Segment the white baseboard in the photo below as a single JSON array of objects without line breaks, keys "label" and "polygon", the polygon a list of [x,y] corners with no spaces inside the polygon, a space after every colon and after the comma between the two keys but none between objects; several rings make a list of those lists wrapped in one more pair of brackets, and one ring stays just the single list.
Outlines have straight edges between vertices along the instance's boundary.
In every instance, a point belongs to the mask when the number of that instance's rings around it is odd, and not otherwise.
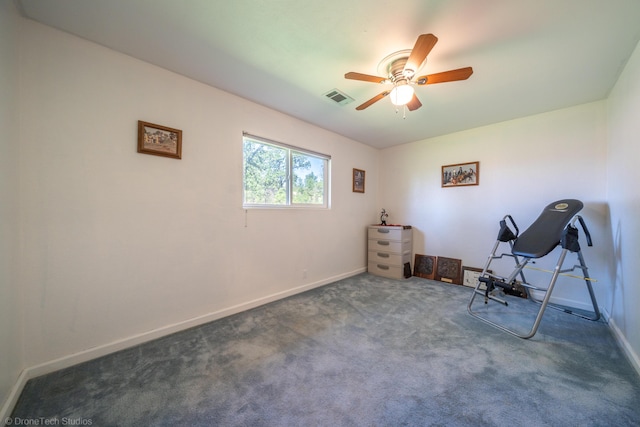
[{"label": "white baseboard", "polygon": [[367,271],[366,266],[350,272],[334,276],[312,283],[307,284],[213,312],[122,339],[106,344],[88,349],[26,368],[20,374],[0,412],[0,421],[4,421],[11,413],[22,391],[28,380],[43,375],[100,357],[162,337],[254,308],[272,302],[338,281]]},{"label": "white baseboard", "polygon": [[[601,314],[607,324],[614,335],[619,345],[636,371],[640,376],[640,358],[634,350],[614,321],[606,310],[600,307]],[[571,307],[591,311],[594,309],[588,304],[560,298],[555,298],[552,296],[549,302],[563,306]],[[533,296],[540,300],[544,297],[544,293],[534,291]]]},{"label": "white baseboard", "polygon": [[[593,308],[589,302],[587,303],[564,298],[558,298],[551,295],[549,302],[553,304],[568,307],[589,311],[593,312]],[[545,297],[545,292],[532,290],[531,292],[533,296],[536,300],[540,301]]]},{"label": "white baseboard", "polygon": [[13,409],[17,403],[21,393],[28,380],[27,375],[27,371],[23,370],[18,377],[17,381],[11,389],[9,395],[0,410],[0,425],[5,425],[5,420],[10,416]]},{"label": "white baseboard", "polygon": [[630,344],[627,340],[622,332],[618,327],[613,319],[614,318],[610,318],[608,324],[618,342],[618,343],[623,350],[628,359],[638,374],[640,375],[640,358],[636,352],[633,349]]}]

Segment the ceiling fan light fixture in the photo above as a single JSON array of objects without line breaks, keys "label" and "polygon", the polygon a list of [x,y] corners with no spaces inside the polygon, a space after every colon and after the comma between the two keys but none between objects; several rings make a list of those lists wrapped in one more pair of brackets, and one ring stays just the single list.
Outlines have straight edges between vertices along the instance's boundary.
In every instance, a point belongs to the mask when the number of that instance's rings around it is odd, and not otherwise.
[{"label": "ceiling fan light fixture", "polygon": [[394,87],[389,94],[392,104],[399,106],[406,105],[413,98],[414,94],[414,88],[407,84],[402,84]]}]

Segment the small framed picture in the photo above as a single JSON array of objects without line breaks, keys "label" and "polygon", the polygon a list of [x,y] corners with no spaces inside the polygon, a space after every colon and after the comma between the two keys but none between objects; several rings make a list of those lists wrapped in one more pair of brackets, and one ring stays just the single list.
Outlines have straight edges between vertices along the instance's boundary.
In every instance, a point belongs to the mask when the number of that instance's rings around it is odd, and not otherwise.
[{"label": "small framed picture", "polygon": [[478,282],[483,270],[481,268],[477,268],[473,267],[463,266],[462,268],[463,274],[462,285],[470,287],[475,288]]},{"label": "small framed picture", "polygon": [[442,187],[449,187],[468,186],[479,185],[479,161],[473,162],[449,165],[442,166],[442,170],[441,181]]},{"label": "small framed picture", "polygon": [[354,168],[353,171],[353,192],[362,193],[366,192],[365,191],[365,171],[363,170],[358,169]]},{"label": "small framed picture", "polygon": [[414,276],[422,278],[429,279],[433,280],[435,276],[436,263],[437,257],[435,256],[416,254],[414,264]]},{"label": "small framed picture", "polygon": [[167,157],[181,159],[182,143],[182,130],[167,127],[142,121],[138,121],[138,147],[137,151],[141,153]]},{"label": "small framed picture", "polygon": [[462,261],[458,259],[437,256],[435,280],[453,284],[460,285],[461,284],[462,276],[461,265]]}]

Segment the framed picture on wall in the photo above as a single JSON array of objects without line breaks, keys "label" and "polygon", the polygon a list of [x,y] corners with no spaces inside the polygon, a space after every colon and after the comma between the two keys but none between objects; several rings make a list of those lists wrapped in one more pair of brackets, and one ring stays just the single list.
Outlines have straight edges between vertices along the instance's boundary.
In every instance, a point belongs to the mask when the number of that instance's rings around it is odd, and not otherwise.
[{"label": "framed picture on wall", "polygon": [[471,162],[442,166],[441,183],[443,187],[451,187],[468,186],[479,185],[479,161]]},{"label": "framed picture on wall", "polygon": [[354,168],[353,171],[352,184],[353,182],[353,192],[364,193],[365,191],[365,171],[363,170],[358,169]]},{"label": "framed picture on wall", "polygon": [[182,143],[182,130],[167,127],[142,121],[138,121],[138,147],[137,151],[141,153],[167,157],[181,159]]}]

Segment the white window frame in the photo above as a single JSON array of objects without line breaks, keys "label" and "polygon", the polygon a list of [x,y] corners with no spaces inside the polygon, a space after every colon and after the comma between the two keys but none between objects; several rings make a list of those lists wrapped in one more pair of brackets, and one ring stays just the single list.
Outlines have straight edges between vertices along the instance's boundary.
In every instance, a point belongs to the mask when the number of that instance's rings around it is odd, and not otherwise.
[{"label": "white window frame", "polygon": [[[319,209],[329,209],[331,205],[330,202],[331,187],[330,180],[331,156],[326,154],[321,153],[291,145],[275,141],[262,137],[243,132],[242,145],[243,143],[243,160],[242,165],[243,175],[242,184],[243,194],[242,198],[243,202],[243,208],[258,209],[290,209],[294,208]],[[286,150],[287,154],[286,165],[287,169],[286,204],[246,203],[245,188],[245,169],[244,146],[247,139],[257,143],[269,145]],[[293,203],[293,164],[292,157],[294,153],[316,158],[323,160],[325,163],[323,170],[323,204],[315,204]]]}]

